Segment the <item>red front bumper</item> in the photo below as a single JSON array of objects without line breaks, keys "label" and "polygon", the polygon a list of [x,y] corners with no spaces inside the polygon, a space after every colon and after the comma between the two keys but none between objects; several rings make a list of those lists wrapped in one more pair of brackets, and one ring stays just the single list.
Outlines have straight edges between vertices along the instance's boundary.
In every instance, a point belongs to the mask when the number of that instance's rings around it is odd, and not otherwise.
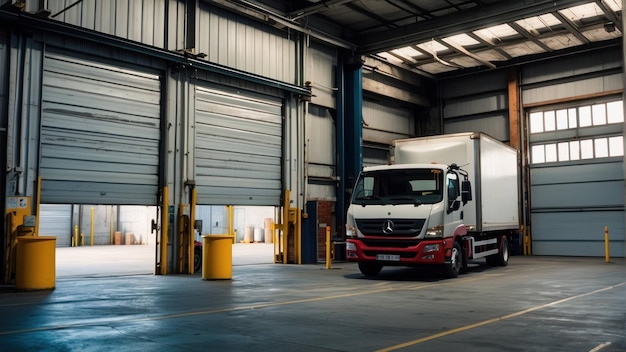
[{"label": "red front bumper", "polygon": [[346,258],[348,261],[363,262],[380,262],[386,265],[438,264],[444,264],[446,255],[445,250],[445,242],[442,240],[423,240],[415,243],[410,243],[405,239],[391,240],[387,238],[369,238],[365,240],[357,239],[347,239],[348,244],[346,247]]}]

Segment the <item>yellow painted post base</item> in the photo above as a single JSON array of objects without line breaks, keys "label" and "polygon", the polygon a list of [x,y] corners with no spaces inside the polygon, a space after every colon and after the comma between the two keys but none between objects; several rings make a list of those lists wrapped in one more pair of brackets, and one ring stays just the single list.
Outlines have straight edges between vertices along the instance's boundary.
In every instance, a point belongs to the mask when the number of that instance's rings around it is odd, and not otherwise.
[{"label": "yellow painted post base", "polygon": [[209,280],[232,279],[232,236],[228,235],[203,235],[203,245],[202,280]]},{"label": "yellow painted post base", "polygon": [[55,256],[56,248],[56,236],[22,236],[17,238],[16,263],[16,289],[25,290],[47,290],[55,288],[56,270]]}]

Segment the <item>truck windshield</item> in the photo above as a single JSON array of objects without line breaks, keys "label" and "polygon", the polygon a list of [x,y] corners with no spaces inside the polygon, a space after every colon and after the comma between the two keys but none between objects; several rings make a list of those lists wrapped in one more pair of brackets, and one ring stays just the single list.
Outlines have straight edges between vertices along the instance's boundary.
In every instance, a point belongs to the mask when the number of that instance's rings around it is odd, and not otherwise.
[{"label": "truck windshield", "polygon": [[361,205],[388,204],[413,204],[416,206],[422,204],[434,204],[442,201],[442,196],[443,172],[439,169],[392,169],[388,170],[365,171],[361,173],[354,190],[352,198],[352,203]]}]

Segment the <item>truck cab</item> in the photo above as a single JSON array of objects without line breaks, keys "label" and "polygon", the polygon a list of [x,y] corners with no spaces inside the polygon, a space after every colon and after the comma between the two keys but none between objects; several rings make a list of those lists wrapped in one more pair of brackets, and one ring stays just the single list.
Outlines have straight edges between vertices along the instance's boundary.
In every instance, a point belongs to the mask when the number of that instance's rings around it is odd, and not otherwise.
[{"label": "truck cab", "polygon": [[471,198],[471,188],[465,172],[456,165],[428,164],[404,164],[364,168],[355,186],[347,216],[347,247],[346,256],[348,260],[358,261],[361,272],[366,275],[377,275],[384,265],[405,266],[424,264],[440,264],[447,265],[451,271],[449,276],[456,276],[463,269],[464,261],[462,250],[454,245],[455,239],[466,235],[466,230],[463,220],[463,207]]}]

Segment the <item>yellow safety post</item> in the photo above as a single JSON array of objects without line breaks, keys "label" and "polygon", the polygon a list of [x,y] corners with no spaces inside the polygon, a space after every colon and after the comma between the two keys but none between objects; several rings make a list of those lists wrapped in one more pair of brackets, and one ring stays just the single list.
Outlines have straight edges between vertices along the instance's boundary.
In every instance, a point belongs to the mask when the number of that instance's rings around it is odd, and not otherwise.
[{"label": "yellow safety post", "polygon": [[41,185],[42,180],[41,176],[38,176],[37,181],[37,192],[35,201],[36,203],[36,211],[35,216],[36,214],[35,224],[34,235],[37,236],[39,235],[39,217],[40,213]]},{"label": "yellow safety post", "polygon": [[161,239],[160,243],[161,247],[160,260],[160,275],[167,275],[167,246],[168,242],[169,220],[169,209],[168,205],[169,201],[168,196],[168,187],[164,185],[163,190],[162,200],[161,233]]},{"label": "yellow safety post", "polygon": [[94,218],[95,220],[94,211],[94,207],[91,207],[91,216],[90,235],[90,245],[93,246],[94,244]]},{"label": "yellow safety post", "polygon": [[191,191],[190,217],[189,235],[190,237],[188,255],[188,262],[189,274],[194,274],[194,261],[195,239],[195,211],[197,199],[197,192],[194,186]]},{"label": "yellow safety post", "polygon": [[84,238],[84,233],[81,232],[80,237],[80,246],[84,246],[85,245]]},{"label": "yellow safety post", "polygon": [[301,255],[301,231],[302,211],[301,209],[297,209],[296,214],[295,229],[294,233],[295,239],[294,248],[295,246],[294,252],[295,250],[296,261],[298,264],[302,264]]},{"label": "yellow safety post", "polygon": [[290,191],[285,189],[284,194],[283,214],[282,219],[282,236],[283,264],[287,264],[288,252],[288,240],[289,218],[290,192]]},{"label": "yellow safety post", "polygon": [[274,262],[275,264],[279,262],[280,249],[281,243],[280,236],[279,232],[281,227],[280,222],[280,216],[281,212],[279,207],[274,209],[274,219],[272,227],[273,238],[274,256]]},{"label": "yellow safety post", "polygon": [[326,269],[331,269],[331,261],[332,263],[331,256],[331,231],[330,226],[326,226]]},{"label": "yellow safety post", "polygon": [[604,229],[605,250],[605,259],[606,263],[609,263],[610,261],[609,241],[609,233],[608,226],[605,226]]},{"label": "yellow safety post", "polygon": [[236,242],[236,236],[233,223],[233,208],[235,208],[231,205],[226,206],[226,208],[228,216],[228,235],[232,236],[232,243],[235,244]]}]

